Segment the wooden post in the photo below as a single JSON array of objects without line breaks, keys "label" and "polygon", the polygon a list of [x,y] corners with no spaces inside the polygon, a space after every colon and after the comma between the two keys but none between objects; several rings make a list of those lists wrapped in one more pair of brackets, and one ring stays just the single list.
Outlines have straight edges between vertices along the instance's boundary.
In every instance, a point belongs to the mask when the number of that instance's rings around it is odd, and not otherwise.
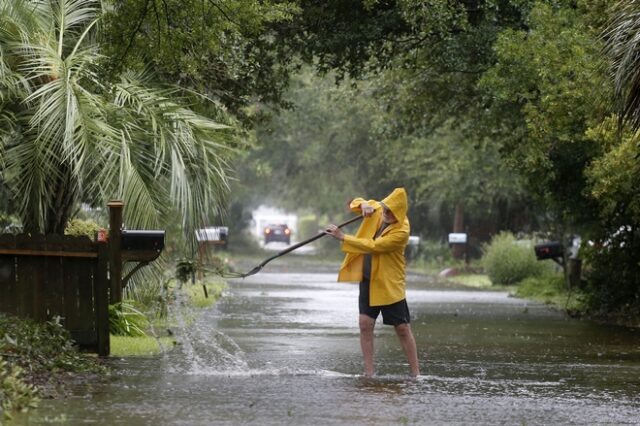
[{"label": "wooden post", "polygon": [[[464,233],[464,203],[459,201],[456,205],[454,217],[453,232],[456,233]],[[465,258],[466,252],[466,247],[469,243],[468,238],[466,244],[454,244],[452,254],[455,259],[461,259]]]},{"label": "wooden post", "polygon": [[122,262],[121,241],[122,213],[124,202],[116,200],[108,202],[109,212],[109,252],[110,304],[121,302],[122,298]]},{"label": "wooden post", "polygon": [[109,317],[109,283],[107,274],[109,262],[109,250],[106,242],[97,242],[98,252],[96,275],[94,279],[95,315],[96,321],[95,321],[97,340],[97,352],[99,356],[108,356],[110,352]]}]

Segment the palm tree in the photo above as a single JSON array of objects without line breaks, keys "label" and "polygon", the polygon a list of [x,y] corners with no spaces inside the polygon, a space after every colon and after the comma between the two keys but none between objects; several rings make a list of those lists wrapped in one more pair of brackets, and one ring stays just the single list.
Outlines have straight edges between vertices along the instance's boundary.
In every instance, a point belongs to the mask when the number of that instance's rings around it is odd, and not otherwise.
[{"label": "palm tree", "polygon": [[616,96],[620,103],[620,113],[622,121],[628,123],[635,129],[640,129],[640,0],[631,0],[617,3],[612,21],[605,33],[606,47],[606,52],[612,60],[612,68],[615,85]]},{"label": "palm tree", "polygon": [[[101,6],[98,0],[14,0],[0,4],[0,178],[12,195],[14,204],[26,230],[32,232],[61,233],[80,201],[101,205],[110,199],[124,199],[126,226],[149,228],[161,226],[172,212],[179,212],[186,233],[213,215],[220,214],[228,191],[228,164],[237,143],[233,128],[197,114],[189,108],[177,89],[151,87],[148,75],[126,73],[116,82],[104,81],[100,75],[101,55],[97,35]],[[230,119],[220,111],[220,117],[228,123]]]}]

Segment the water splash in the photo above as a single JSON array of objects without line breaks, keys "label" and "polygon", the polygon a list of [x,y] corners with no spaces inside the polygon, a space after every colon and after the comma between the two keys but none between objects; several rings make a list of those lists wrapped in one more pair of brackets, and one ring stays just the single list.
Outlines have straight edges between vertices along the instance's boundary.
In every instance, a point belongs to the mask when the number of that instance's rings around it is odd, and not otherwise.
[{"label": "water splash", "polygon": [[176,300],[175,307],[170,310],[171,315],[176,321],[177,325],[175,333],[179,348],[168,354],[170,366],[169,370],[174,373],[193,375],[205,375],[218,372],[243,372],[249,369],[243,350],[230,337],[215,329],[215,325],[203,319],[202,310],[193,308],[188,301],[188,294],[182,289],[176,289]]}]

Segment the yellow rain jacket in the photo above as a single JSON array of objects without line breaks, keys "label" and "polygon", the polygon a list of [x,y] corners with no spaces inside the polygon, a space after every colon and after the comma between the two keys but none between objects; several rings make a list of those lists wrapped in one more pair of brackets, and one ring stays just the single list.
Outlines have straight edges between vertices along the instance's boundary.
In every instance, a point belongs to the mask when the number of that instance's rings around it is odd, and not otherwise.
[{"label": "yellow rain jacket", "polygon": [[361,213],[360,205],[365,201],[376,210],[372,215],[364,218],[355,236],[351,235],[345,235],[341,248],[346,254],[338,275],[338,282],[358,282],[362,280],[363,270],[364,254],[372,254],[370,285],[370,306],[376,306],[389,305],[405,298],[405,248],[408,242],[410,231],[410,224],[406,216],[408,208],[407,196],[404,188],[397,188],[382,201],[393,213],[398,221],[387,226],[379,237],[372,239],[382,223],[382,206],[380,202],[373,200],[366,201],[362,198],[357,198],[351,201],[350,207],[353,212]]}]

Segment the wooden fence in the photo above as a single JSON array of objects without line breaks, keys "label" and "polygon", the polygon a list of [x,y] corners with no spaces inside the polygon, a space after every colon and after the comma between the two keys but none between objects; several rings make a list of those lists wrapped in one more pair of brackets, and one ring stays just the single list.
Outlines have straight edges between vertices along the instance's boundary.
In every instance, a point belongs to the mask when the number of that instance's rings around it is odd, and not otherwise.
[{"label": "wooden fence", "polygon": [[0,311],[39,321],[47,321],[59,316],[63,325],[70,332],[71,336],[81,348],[96,352],[104,357],[109,354],[109,320],[108,316],[109,288],[108,266],[109,260],[107,244],[93,242],[86,237],[77,237],[53,235],[2,234],[0,238]]},{"label": "wooden fence", "polygon": [[[24,318],[30,318],[42,322],[59,317],[64,327],[69,330],[74,341],[83,349],[95,352],[102,356],[108,356],[110,351],[109,334],[109,303],[114,304],[122,301],[123,287],[134,272],[158,258],[164,246],[164,231],[122,231],[123,202],[115,200],[108,203],[110,228],[107,235],[104,230],[98,233],[97,241],[92,241],[85,236],[81,237],[50,235],[0,234],[0,311]],[[122,265],[127,262],[139,262],[126,277],[122,279]]]}]

